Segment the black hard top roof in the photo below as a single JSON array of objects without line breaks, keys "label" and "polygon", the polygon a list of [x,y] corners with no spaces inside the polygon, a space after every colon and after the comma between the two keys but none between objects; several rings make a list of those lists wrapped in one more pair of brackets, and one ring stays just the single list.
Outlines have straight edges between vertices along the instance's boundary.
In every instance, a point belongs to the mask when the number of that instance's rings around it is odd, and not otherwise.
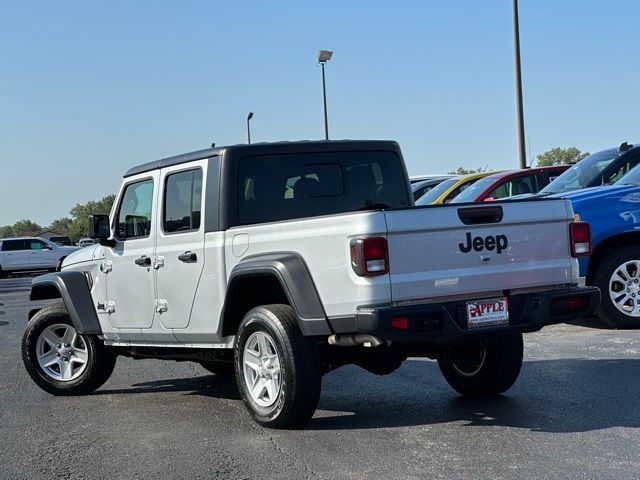
[{"label": "black hard top roof", "polygon": [[397,142],[388,140],[322,140],[316,141],[269,142],[248,144],[241,144],[228,146],[209,148],[166,158],[143,164],[129,169],[123,176],[127,177],[165,167],[177,165],[188,162],[222,155],[225,152],[239,153],[243,156],[252,155],[265,155],[279,153],[285,154],[290,153],[321,152],[338,151],[378,150],[382,149],[400,151]]}]

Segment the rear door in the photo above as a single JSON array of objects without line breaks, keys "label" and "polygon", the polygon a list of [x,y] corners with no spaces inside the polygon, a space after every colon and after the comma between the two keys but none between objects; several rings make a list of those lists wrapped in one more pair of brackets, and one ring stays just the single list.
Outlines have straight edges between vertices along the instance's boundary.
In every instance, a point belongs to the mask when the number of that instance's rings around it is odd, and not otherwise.
[{"label": "rear door", "polygon": [[202,206],[203,174],[206,167],[206,159],[186,166],[182,165],[163,169],[160,176],[161,196],[158,202],[159,210],[157,226],[158,232],[156,245],[157,267],[156,273],[157,299],[161,308],[157,317],[164,329],[182,329],[188,327],[193,302],[204,264],[204,226],[202,220]]},{"label": "rear door", "polygon": [[29,253],[27,240],[21,239],[17,239],[13,240],[3,240],[2,245],[2,253],[4,258],[2,266],[4,270],[13,270],[28,269],[29,267],[28,253]]},{"label": "rear door", "polygon": [[569,240],[568,225],[571,210],[566,201],[561,199],[511,202],[473,206],[445,206],[386,211],[390,272],[393,301],[427,299],[435,297],[478,294],[523,288],[548,287],[552,285],[568,284],[577,282],[576,263],[569,255]]}]

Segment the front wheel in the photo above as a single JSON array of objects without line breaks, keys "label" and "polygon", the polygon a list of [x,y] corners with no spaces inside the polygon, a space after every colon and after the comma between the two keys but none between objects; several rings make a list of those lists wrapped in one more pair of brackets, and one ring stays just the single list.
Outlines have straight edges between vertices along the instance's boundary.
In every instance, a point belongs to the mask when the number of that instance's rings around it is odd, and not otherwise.
[{"label": "front wheel", "polygon": [[54,395],[78,395],[90,393],[105,383],[113,371],[117,356],[95,336],[78,334],[71,321],[65,306],[59,303],[44,308],[36,313],[28,323],[21,344],[23,361],[29,375],[40,388]]},{"label": "front wheel", "polygon": [[502,393],[509,389],[515,382],[521,369],[523,354],[523,339],[522,334],[515,334],[504,337],[497,342],[478,348],[458,348],[437,362],[448,384],[461,394],[469,396],[490,396]]},{"label": "front wheel", "polygon": [[628,246],[616,250],[608,251],[601,262],[597,266],[593,279],[595,284],[602,292],[602,301],[596,312],[600,320],[611,326],[619,328],[640,328],[640,247]]},{"label": "front wheel", "polygon": [[295,428],[300,427],[311,418],[318,404],[321,386],[321,365],[315,342],[308,337],[303,336],[299,328],[295,314],[290,306],[277,304],[254,308],[246,314],[239,327],[234,350],[235,375],[241,397],[254,420],[262,426],[272,428]]}]

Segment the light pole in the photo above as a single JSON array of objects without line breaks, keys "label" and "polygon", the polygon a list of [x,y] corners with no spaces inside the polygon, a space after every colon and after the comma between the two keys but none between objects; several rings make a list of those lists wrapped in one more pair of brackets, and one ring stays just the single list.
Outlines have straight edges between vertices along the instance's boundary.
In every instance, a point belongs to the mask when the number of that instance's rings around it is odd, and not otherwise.
[{"label": "light pole", "polygon": [[253,112],[249,112],[247,118],[247,143],[249,144],[251,143],[250,128],[250,120],[251,120],[253,116]]},{"label": "light pole", "polygon": [[513,0],[513,18],[514,40],[514,51],[516,94],[516,102],[518,138],[519,164],[522,169],[527,168],[524,126],[523,98],[522,93],[521,62],[520,57],[519,23],[518,10],[518,0]]},{"label": "light pole", "polygon": [[323,95],[324,117],[325,136],[325,140],[329,140],[328,125],[327,110],[326,91],[325,70],[325,66],[326,62],[330,60],[332,56],[333,52],[326,50],[320,50],[317,55],[317,59],[320,64],[322,68],[322,79]]}]

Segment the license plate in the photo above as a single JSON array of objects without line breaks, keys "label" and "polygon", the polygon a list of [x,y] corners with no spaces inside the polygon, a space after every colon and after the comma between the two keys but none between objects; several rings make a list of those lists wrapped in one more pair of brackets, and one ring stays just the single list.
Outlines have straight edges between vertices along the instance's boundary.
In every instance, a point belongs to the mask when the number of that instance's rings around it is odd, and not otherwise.
[{"label": "license plate", "polygon": [[506,296],[500,298],[496,298],[480,300],[470,301],[466,303],[467,319],[467,324],[468,328],[481,328],[509,324],[508,300]]}]

